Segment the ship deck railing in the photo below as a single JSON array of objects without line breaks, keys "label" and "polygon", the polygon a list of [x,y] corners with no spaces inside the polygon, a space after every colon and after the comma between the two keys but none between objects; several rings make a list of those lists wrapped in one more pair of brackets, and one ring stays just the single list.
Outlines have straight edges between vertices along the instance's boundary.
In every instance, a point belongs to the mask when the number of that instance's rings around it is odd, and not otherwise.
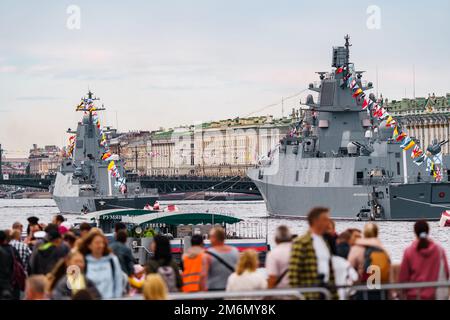
[{"label": "ship deck railing", "polygon": [[[405,184],[404,178],[403,177],[395,178],[383,177],[377,176],[375,176],[371,178],[357,178],[356,183],[356,185],[377,185],[398,184]],[[408,176],[408,184],[419,183],[423,183],[434,182],[434,178],[430,176],[425,176],[418,178],[417,175],[413,175],[415,176]]]},{"label": "ship deck railing", "polygon": [[[319,293],[325,301],[331,299],[331,292],[329,288],[321,287],[299,287],[297,288],[274,289],[243,291],[237,291],[233,292],[227,291],[210,291],[191,293],[169,293],[169,300],[191,300],[214,299],[258,299],[267,298],[275,300],[282,298],[288,298],[301,300],[305,299],[304,295],[310,293]],[[362,293],[361,300],[369,300],[369,292],[380,292],[380,300],[402,300],[406,297],[401,293],[409,289],[417,289],[416,299],[420,301],[420,294],[423,289],[436,288],[450,288],[450,281],[437,281],[435,282],[418,282],[381,284],[377,286],[371,287],[367,285],[358,285],[336,286],[336,290],[344,289],[348,292],[354,293],[358,292]],[[139,294],[134,296],[118,298],[117,300],[142,300],[143,296]],[[344,300],[350,298],[348,295]]]}]

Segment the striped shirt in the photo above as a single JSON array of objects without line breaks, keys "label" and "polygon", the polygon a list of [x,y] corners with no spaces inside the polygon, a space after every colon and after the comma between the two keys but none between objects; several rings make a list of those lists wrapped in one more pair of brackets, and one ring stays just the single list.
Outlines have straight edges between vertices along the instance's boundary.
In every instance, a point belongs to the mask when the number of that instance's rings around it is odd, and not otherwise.
[{"label": "striped shirt", "polygon": [[26,269],[29,263],[29,260],[32,253],[28,245],[21,241],[17,240],[11,240],[9,244],[14,248],[16,249],[20,257],[23,267]]}]

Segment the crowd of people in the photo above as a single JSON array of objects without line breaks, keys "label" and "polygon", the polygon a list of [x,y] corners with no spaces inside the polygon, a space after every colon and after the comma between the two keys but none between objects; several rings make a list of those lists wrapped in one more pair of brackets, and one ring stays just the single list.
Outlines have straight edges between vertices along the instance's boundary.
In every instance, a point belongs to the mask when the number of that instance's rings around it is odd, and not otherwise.
[{"label": "crowd of people", "polygon": [[[307,220],[310,229],[304,234],[299,236],[293,235],[287,226],[281,225],[276,230],[274,248],[266,255],[264,272],[260,269],[258,253],[251,249],[240,252],[233,246],[227,245],[225,230],[218,226],[212,227],[208,235],[210,246],[205,248],[203,235],[192,235],[190,245],[177,262],[173,255],[169,238],[159,234],[154,236],[150,250],[153,254],[144,265],[137,264],[131,249],[127,244],[127,226],[121,223],[115,225],[114,239],[109,241],[100,229],[84,222],[76,228],[67,227],[63,215],[56,215],[48,225],[42,224],[37,217],[29,217],[26,231],[20,222],[14,223],[10,230],[0,230],[0,299],[57,300],[87,300],[119,298],[141,294],[145,300],[166,300],[171,293],[180,292],[188,293],[207,291],[250,291],[277,288],[323,287],[329,290],[332,299],[449,299],[448,288],[409,289],[401,291],[372,290],[352,292],[352,284],[404,282],[445,281],[449,279],[449,270],[445,250],[430,238],[428,222],[422,220],[415,223],[414,230],[416,238],[405,251],[400,266],[393,266],[387,251],[378,237],[379,229],[375,223],[368,221],[363,230],[349,229],[337,234],[328,208],[316,207],[309,212]],[[302,295],[307,299],[325,299],[322,292],[309,292]],[[275,295],[271,298],[293,298]]]}]

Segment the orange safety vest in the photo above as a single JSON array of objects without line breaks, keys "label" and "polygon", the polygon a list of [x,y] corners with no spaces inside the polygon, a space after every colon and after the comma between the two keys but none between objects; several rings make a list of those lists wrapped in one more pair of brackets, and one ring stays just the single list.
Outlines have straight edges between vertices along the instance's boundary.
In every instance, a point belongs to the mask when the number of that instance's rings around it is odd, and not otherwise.
[{"label": "orange safety vest", "polygon": [[199,253],[195,258],[191,258],[186,255],[183,256],[183,267],[184,269],[182,275],[183,284],[182,289],[183,292],[197,292],[201,290],[201,276],[204,271],[204,253]]}]

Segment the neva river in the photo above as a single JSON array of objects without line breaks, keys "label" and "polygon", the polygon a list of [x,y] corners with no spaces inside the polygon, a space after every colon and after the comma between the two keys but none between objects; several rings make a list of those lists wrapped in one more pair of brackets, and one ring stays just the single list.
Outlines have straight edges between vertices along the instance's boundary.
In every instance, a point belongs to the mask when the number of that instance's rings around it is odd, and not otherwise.
[{"label": "neva river", "polygon": [[[286,224],[297,234],[301,234],[307,230],[307,221],[302,219],[293,219],[267,218],[266,214],[265,206],[262,201],[250,201],[246,202],[238,201],[173,201],[170,203],[175,203],[182,212],[203,212],[228,213],[244,219],[249,222],[259,222],[265,226],[268,225],[268,234],[270,243],[273,244],[273,237],[275,228],[281,224]],[[47,223],[51,221],[52,215],[57,214],[58,210],[53,200],[49,199],[23,199],[19,200],[5,199],[0,199],[0,229],[10,228],[13,222],[20,221],[26,226],[27,223],[26,218],[33,215],[39,217],[41,221]],[[396,263],[400,262],[404,250],[411,242],[414,238],[413,227],[414,222],[378,222],[380,230],[380,238],[391,256],[391,259]],[[440,228],[437,222],[431,222],[431,237],[439,242],[447,251],[447,256],[450,256],[450,228]],[[362,229],[365,222],[351,221],[336,221],[336,230],[340,232],[350,227]],[[65,215],[69,222],[75,222],[77,215]],[[161,205],[165,205],[168,203],[161,200]]]}]

